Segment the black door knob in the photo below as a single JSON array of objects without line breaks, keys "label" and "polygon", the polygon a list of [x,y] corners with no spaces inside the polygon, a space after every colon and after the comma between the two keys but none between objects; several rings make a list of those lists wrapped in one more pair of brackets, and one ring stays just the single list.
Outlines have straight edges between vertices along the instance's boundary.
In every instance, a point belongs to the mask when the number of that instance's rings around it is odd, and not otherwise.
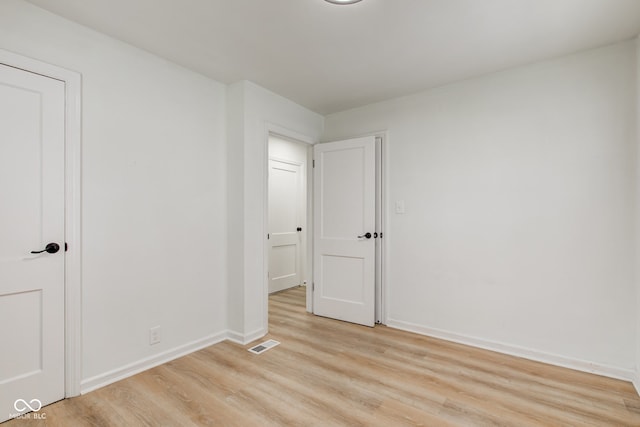
[{"label": "black door knob", "polygon": [[32,254],[37,254],[45,252],[52,254],[56,253],[59,251],[60,247],[57,243],[48,243],[45,248],[44,250],[36,251],[31,251]]},{"label": "black door knob", "polygon": [[368,232],[362,235],[356,237],[360,238],[364,238],[369,239],[373,236],[372,235],[370,232]]}]

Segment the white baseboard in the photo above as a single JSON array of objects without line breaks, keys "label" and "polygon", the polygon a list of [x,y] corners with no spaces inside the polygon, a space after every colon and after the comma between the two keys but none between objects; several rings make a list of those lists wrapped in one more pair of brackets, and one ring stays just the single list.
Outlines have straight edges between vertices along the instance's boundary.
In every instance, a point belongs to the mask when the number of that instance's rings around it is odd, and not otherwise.
[{"label": "white baseboard", "polygon": [[235,343],[244,345],[244,334],[237,332],[229,330],[228,332],[227,330],[227,339]]},{"label": "white baseboard", "polygon": [[206,337],[147,358],[138,361],[99,375],[86,379],[81,382],[80,393],[84,394],[126,378],[199,350],[218,343],[227,340],[243,345],[247,344],[266,335],[267,331],[263,327],[253,332],[247,334],[243,334],[233,331],[226,331]]},{"label": "white baseboard", "polygon": [[222,341],[228,338],[227,331],[209,336],[163,352],[99,375],[86,379],[81,382],[81,395],[126,378],[191,353]]},{"label": "white baseboard", "polygon": [[[613,367],[547,353],[522,347],[501,343],[486,340],[427,327],[420,325],[388,318],[386,325],[389,327],[492,351],[558,366],[624,380],[631,381],[640,396],[640,372]],[[262,328],[247,334],[243,334],[233,331],[225,331],[178,347],[87,379],[81,382],[81,394],[87,393],[191,353],[226,340],[245,345],[266,335],[267,331]]]},{"label": "white baseboard", "polygon": [[251,332],[247,334],[243,334],[233,331],[227,331],[227,339],[238,344],[245,345],[249,343],[265,336],[268,332],[263,328],[258,329],[258,330]]},{"label": "white baseboard", "polygon": [[640,394],[640,376],[634,371],[595,363],[553,354],[518,346],[501,343],[427,327],[420,325],[393,319],[387,319],[386,325],[390,327],[457,343],[471,346],[553,365],[627,381],[632,381]]},{"label": "white baseboard", "polygon": [[640,373],[639,371],[635,371],[633,374],[632,384],[634,385],[636,391],[640,396]]}]

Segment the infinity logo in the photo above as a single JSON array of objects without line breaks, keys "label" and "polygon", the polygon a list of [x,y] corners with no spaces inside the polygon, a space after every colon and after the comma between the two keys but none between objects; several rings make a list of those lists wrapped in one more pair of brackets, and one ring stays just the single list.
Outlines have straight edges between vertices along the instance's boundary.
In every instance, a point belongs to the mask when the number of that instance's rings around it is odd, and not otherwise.
[{"label": "infinity logo", "polygon": [[29,403],[23,399],[17,399],[14,403],[14,407],[16,411],[21,412],[25,411],[28,409],[32,411],[37,412],[42,408],[42,402],[38,399],[32,399]]}]

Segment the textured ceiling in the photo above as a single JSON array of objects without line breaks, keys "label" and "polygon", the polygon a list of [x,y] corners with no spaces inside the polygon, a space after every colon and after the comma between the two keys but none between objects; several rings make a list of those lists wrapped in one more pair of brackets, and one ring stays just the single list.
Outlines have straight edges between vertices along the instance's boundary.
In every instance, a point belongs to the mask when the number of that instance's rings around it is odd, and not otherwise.
[{"label": "textured ceiling", "polygon": [[482,74],[628,39],[640,33],[640,0],[365,0],[350,6],[333,5],[321,0],[28,0],[40,7],[173,61],[224,83],[247,79],[321,114],[326,114],[422,90]]}]

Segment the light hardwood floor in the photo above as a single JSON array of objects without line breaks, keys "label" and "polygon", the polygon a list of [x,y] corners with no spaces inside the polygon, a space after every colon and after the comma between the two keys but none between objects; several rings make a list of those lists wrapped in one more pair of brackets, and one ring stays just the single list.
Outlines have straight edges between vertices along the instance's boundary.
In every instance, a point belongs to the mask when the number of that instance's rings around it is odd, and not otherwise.
[{"label": "light hardwood floor", "polygon": [[583,426],[640,426],[640,399],[630,383],[556,367],[378,326],[369,328],[313,316],[304,311],[304,288],[295,288],[270,297],[270,337],[283,343],[259,356],[249,353],[246,346],[226,342],[205,349],[90,393],[45,407],[39,412],[46,414],[46,421],[12,420],[1,426],[8,427],[37,425],[64,426],[393,426],[415,425],[436,426]]}]

